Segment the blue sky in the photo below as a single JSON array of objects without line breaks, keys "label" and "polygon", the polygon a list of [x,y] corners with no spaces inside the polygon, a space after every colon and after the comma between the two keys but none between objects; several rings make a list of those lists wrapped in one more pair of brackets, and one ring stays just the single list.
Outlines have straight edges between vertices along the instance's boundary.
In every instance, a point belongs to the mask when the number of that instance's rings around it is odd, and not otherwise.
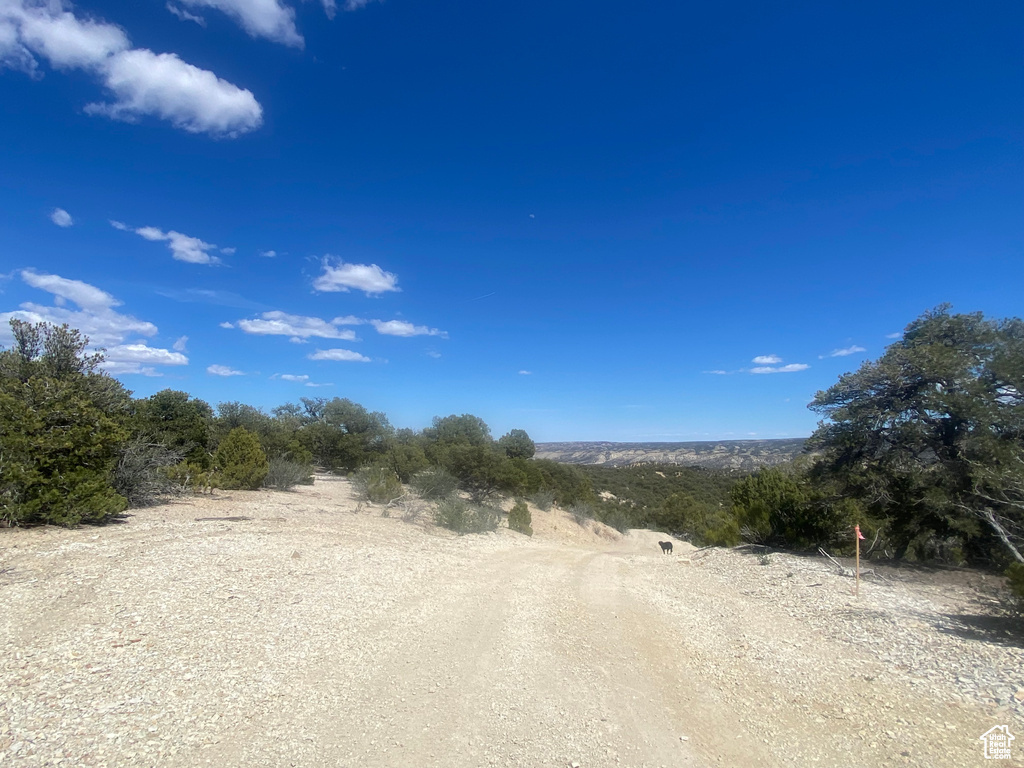
[{"label": "blue sky", "polygon": [[1021,315],[1024,207],[1024,5],[1017,3],[681,3],[262,0],[0,1],[0,321],[14,316],[75,324],[108,349],[110,371],[141,397],[170,386],[215,403],[234,399],[268,408],[304,397],[347,397],[388,414],[395,426],[426,427],[432,416],[470,412],[485,418],[496,435],[522,427],[538,440],[687,440],[808,435],[817,421],[805,404],[842,373],[878,356],[908,322],[940,302],[997,317]]}]

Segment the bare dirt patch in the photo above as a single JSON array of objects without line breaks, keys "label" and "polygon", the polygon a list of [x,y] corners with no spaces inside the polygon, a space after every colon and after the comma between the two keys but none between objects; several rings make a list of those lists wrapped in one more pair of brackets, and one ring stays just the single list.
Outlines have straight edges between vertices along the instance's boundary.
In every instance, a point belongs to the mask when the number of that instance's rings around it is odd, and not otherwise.
[{"label": "bare dirt patch", "polygon": [[14,530],[0,533],[0,765],[420,766],[779,766],[987,766],[978,737],[993,725],[1007,725],[1020,739],[1014,753],[1024,753],[1024,652],[1015,627],[991,611],[992,582],[976,574],[886,570],[854,599],[851,582],[817,559],[693,548],[676,540],[673,555],[663,555],[654,531],[616,532],[590,520],[581,526],[564,513],[533,510],[533,539],[509,531],[461,537],[432,527],[425,506],[380,507],[356,502],[347,481],[323,477],[295,493],[230,492],[137,511],[123,523],[102,528]]}]

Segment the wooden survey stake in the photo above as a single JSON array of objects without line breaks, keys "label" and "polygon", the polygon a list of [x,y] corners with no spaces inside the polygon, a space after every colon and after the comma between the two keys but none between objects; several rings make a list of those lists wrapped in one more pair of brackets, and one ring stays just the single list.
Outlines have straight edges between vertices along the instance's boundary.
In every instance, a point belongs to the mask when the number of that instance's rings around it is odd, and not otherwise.
[{"label": "wooden survey stake", "polygon": [[855,525],[856,562],[855,563],[855,596],[859,597],[859,591],[860,569],[859,565],[860,555],[860,541],[865,538],[861,533],[859,525]]}]

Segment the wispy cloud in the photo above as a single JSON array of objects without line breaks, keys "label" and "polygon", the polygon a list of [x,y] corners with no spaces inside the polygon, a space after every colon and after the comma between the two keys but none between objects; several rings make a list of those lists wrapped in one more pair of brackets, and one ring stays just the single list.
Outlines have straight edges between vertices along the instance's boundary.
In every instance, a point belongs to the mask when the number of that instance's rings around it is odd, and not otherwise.
[{"label": "wispy cloud", "polygon": [[378,295],[385,292],[397,292],[401,290],[397,285],[398,279],[395,274],[385,271],[376,264],[353,264],[335,260],[330,257],[325,257],[322,262],[324,273],[313,282],[313,289],[320,292],[347,292],[352,289],[361,290],[369,296]]},{"label": "wispy cloud", "polygon": [[185,366],[190,361],[176,342],[174,351],[150,346],[140,341],[131,341],[132,337],[151,337],[157,334],[157,327],[153,324],[119,312],[114,308],[123,304],[110,294],[88,283],[27,269],[17,273],[28,286],[53,294],[54,306],[47,306],[31,302],[22,303],[19,310],[0,313],[0,343],[9,343],[9,319],[14,318],[33,323],[45,322],[57,325],[66,324],[81,331],[95,347],[106,347],[103,369],[114,375],[125,374],[160,375],[153,366]]},{"label": "wispy cloud", "polygon": [[214,364],[207,367],[207,373],[213,375],[225,377],[245,375],[244,372],[231,368],[232,367],[216,364]]},{"label": "wispy cloud", "polygon": [[264,251],[260,251],[259,254],[261,257],[270,258],[274,258],[279,254],[274,250],[268,250]]},{"label": "wispy cloud", "polygon": [[295,26],[295,10],[278,0],[179,0],[182,4],[194,8],[211,8],[221,11],[242,27],[251,37],[264,39],[290,46],[300,48],[304,47],[304,41]]},{"label": "wispy cloud", "polygon": [[867,351],[865,348],[857,345],[853,345],[849,347],[836,349],[826,356],[832,358],[839,357],[843,357]]},{"label": "wispy cloud", "polygon": [[307,375],[281,374],[275,374],[270,378],[289,382],[304,383],[306,382],[311,378]]},{"label": "wispy cloud", "polygon": [[894,333],[886,334],[885,338],[890,339],[898,339],[903,337],[903,333],[901,332],[896,332],[898,333]]},{"label": "wispy cloud", "polygon": [[532,375],[532,371],[526,370],[522,370],[518,371],[519,375]]},{"label": "wispy cloud", "polygon": [[85,105],[85,113],[131,122],[146,116],[158,117],[185,131],[232,137],[258,128],[262,122],[262,108],[251,92],[219,78],[213,73],[188,64],[174,54],[158,54],[143,48],[132,48],[128,36],[119,26],[90,18],[79,18],[69,2],[28,0],[1,0],[0,5],[0,64],[37,76],[41,57],[57,70],[81,69],[95,76],[114,97],[112,101]]},{"label": "wispy cloud", "polygon": [[234,292],[219,290],[190,288],[182,290],[178,289],[160,288],[155,291],[158,295],[183,303],[199,303],[243,309],[259,310],[267,308],[266,306],[248,299]]},{"label": "wispy cloud", "polygon": [[182,21],[190,21],[195,23],[204,28],[206,27],[206,19],[200,16],[189,12],[182,8],[176,6],[170,2],[166,2],[166,6],[167,10]]},{"label": "wispy cloud", "polygon": [[[6,333],[10,318],[14,317],[30,322],[47,322],[59,325],[65,323],[79,330],[90,338],[92,343],[100,346],[120,344],[130,335],[155,336],[158,330],[154,324],[117,312],[114,308],[123,304],[110,294],[90,284],[56,275],[39,273],[27,268],[17,273],[28,286],[50,293],[54,296],[54,306],[46,306],[31,302],[22,303],[17,311],[0,313],[0,334]],[[77,305],[78,309],[68,308],[68,302]]]},{"label": "wispy cloud", "polygon": [[[220,259],[209,251],[217,250],[218,246],[204,241],[198,238],[186,235],[173,230],[166,232],[156,227],[148,226],[137,228],[133,228],[119,221],[111,220],[111,224],[115,229],[134,233],[149,241],[158,242],[162,241],[167,243],[173,258],[182,262],[207,265],[214,265],[220,263]],[[232,249],[221,249],[226,252]]]},{"label": "wispy cloud", "polygon": [[759,365],[773,365],[782,362],[782,358],[773,354],[767,355],[760,355],[753,358],[752,362]]},{"label": "wispy cloud", "polygon": [[703,374],[722,375],[729,375],[729,371],[717,369],[709,370],[702,371]]},{"label": "wispy cloud", "polygon": [[65,210],[61,208],[56,208],[51,212],[50,217],[51,221],[56,225],[63,228],[67,228],[72,226],[74,222],[70,214]]},{"label": "wispy cloud", "polygon": [[172,346],[172,349],[178,352],[186,352],[187,343],[189,338],[187,335],[183,335],[176,340]]},{"label": "wispy cloud", "polygon": [[370,322],[379,334],[403,337],[410,337],[423,335],[447,338],[448,334],[444,331],[434,328],[430,328],[426,326],[418,326],[408,322],[399,320],[382,321],[375,319]]},{"label": "wispy cloud", "polygon": [[371,362],[370,358],[356,352],[350,350],[334,348],[336,349],[318,350],[307,357],[312,360],[321,360],[345,362]]},{"label": "wispy cloud", "polygon": [[750,374],[792,373],[807,370],[810,366],[807,364],[795,363],[781,366],[769,366],[755,367],[750,369]]}]

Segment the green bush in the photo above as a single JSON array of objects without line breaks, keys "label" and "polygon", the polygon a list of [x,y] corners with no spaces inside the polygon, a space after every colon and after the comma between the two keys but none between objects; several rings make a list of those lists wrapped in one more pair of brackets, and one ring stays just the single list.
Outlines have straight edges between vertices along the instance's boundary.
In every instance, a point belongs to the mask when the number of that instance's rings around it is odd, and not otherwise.
[{"label": "green bush", "polygon": [[415,492],[423,499],[434,500],[440,500],[453,496],[458,489],[459,483],[457,478],[442,468],[436,467],[419,472],[411,478],[410,483]]},{"label": "green bush", "polygon": [[529,496],[529,501],[542,511],[550,511],[555,501],[555,495],[553,491],[549,490],[541,490],[534,493]]},{"label": "green bush", "polygon": [[524,430],[518,429],[514,429],[500,438],[497,443],[500,450],[504,451],[508,458],[515,458],[530,459],[535,455],[536,447],[534,442]]},{"label": "green bush", "polygon": [[269,463],[262,447],[258,436],[242,427],[237,427],[230,432],[219,445],[216,455],[216,462],[220,470],[221,487],[228,489],[256,489],[260,488],[269,471]]},{"label": "green bush", "polygon": [[440,526],[454,531],[460,534],[489,532],[497,529],[500,518],[500,512],[489,506],[471,504],[460,498],[452,497],[441,501],[435,511],[435,523]]},{"label": "green bush", "polygon": [[369,501],[375,503],[387,503],[399,498],[404,494],[401,482],[395,472],[389,468],[381,466],[369,466],[358,470],[352,477],[352,482],[358,494]]},{"label": "green bush", "polygon": [[532,516],[526,503],[522,500],[518,500],[511,509],[508,516],[508,525],[509,529],[531,536],[533,535],[532,522]]},{"label": "green bush", "polygon": [[584,525],[587,520],[594,519],[595,515],[593,507],[589,504],[581,502],[577,502],[569,506],[567,510],[578,525]]},{"label": "green bush", "polygon": [[312,482],[313,470],[311,465],[303,464],[283,458],[276,457],[269,460],[269,469],[263,483],[265,487],[280,490],[289,490],[298,484],[308,484]]},{"label": "green bush", "polygon": [[0,353],[0,522],[9,525],[44,524],[72,526],[82,522],[99,523],[124,510],[128,501],[111,486],[111,475],[118,460],[119,448],[128,436],[125,424],[131,397],[118,382],[94,370],[103,357],[84,354],[89,340],[65,326],[35,325],[11,319],[15,348]]},{"label": "green bush", "polygon": [[597,516],[597,519],[621,533],[625,533],[629,529],[635,525],[633,519],[624,508],[618,505],[604,507]]},{"label": "green bush", "polygon": [[203,493],[207,491],[212,492],[213,488],[220,487],[220,477],[214,470],[206,469],[199,463],[185,461],[175,465],[166,467],[165,472],[172,486],[175,493]]},{"label": "green bush", "polygon": [[211,465],[211,458],[207,450],[210,437],[210,427],[213,411],[205,401],[191,397],[187,392],[165,389],[147,398],[134,401],[133,430],[137,437],[152,438],[151,442],[161,444],[179,454],[186,460],[206,468]]},{"label": "green bush", "polygon": [[392,469],[398,476],[401,481],[407,483],[411,481],[413,477],[428,468],[429,464],[423,448],[416,444],[402,443],[393,443],[382,458],[382,463]]},{"label": "green bush", "polygon": [[650,522],[657,528],[688,539],[697,545],[712,546],[732,546],[739,543],[740,537],[739,525],[729,509],[716,503],[710,503],[698,501],[688,493],[675,493],[668,497],[659,508],[650,515]]}]

